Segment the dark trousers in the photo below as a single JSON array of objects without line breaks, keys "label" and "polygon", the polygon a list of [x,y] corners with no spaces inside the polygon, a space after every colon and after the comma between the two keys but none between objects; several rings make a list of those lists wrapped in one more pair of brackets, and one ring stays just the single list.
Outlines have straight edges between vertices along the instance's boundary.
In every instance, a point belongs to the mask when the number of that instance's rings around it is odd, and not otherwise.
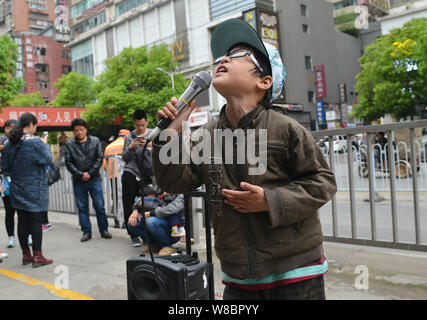
[{"label": "dark trousers", "polygon": [[135,198],[138,196],[140,187],[135,175],[125,171],[122,176],[122,194],[123,208],[125,224],[127,229],[128,235],[132,237],[132,238],[138,236],[129,228],[128,223],[129,218],[132,213],[132,209],[135,202]]},{"label": "dark trousers", "polygon": [[265,290],[246,290],[236,287],[227,285],[224,290],[223,299],[226,300],[325,300],[324,279],[322,275],[314,278],[294,283],[284,285]]},{"label": "dark trousers", "polygon": [[48,217],[48,212],[46,211],[44,212],[42,212],[42,216],[43,216],[42,220],[42,224],[49,224]]},{"label": "dark trousers", "polygon": [[33,250],[40,251],[42,247],[42,230],[43,212],[29,212],[21,210],[17,210],[18,216],[18,236],[21,248],[22,249],[29,249],[28,242],[28,237],[30,233],[32,236],[33,245]]},{"label": "dark trousers", "polygon": [[2,197],[3,201],[5,210],[5,222],[7,233],[9,237],[14,236],[14,227],[15,223],[14,222],[14,218],[16,210],[12,207],[11,201],[9,196]]}]

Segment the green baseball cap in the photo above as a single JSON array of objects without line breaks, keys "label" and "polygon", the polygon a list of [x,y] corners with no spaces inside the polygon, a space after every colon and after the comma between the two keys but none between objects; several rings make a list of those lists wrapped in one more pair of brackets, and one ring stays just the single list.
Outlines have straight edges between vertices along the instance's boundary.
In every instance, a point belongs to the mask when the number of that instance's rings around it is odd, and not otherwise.
[{"label": "green baseball cap", "polygon": [[211,42],[211,49],[214,60],[227,54],[232,47],[238,44],[245,44],[258,50],[261,54],[265,56],[270,65],[271,75],[273,79],[273,84],[269,91],[270,102],[272,102],[278,99],[283,89],[286,77],[286,70],[277,48],[270,44],[262,41],[262,40],[254,28],[248,23],[240,19],[229,19],[220,24],[213,32]]},{"label": "green baseball cap", "polygon": [[211,48],[213,57],[215,61],[219,57],[226,55],[233,46],[237,44],[246,44],[256,49],[268,59],[269,56],[263,42],[254,28],[248,23],[241,19],[229,19],[217,26],[212,35],[211,42]]}]

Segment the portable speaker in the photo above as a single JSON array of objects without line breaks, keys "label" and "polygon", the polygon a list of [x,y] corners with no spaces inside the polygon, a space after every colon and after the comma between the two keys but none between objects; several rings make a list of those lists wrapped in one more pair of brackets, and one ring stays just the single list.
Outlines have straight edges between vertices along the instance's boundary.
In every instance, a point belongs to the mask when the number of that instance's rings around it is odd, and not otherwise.
[{"label": "portable speaker", "polygon": [[127,274],[128,296],[128,300],[209,300],[209,295],[208,280],[209,276],[213,271],[213,264],[199,261],[196,253],[191,256],[187,255],[183,255],[160,257],[154,259],[158,278],[156,279],[150,258],[142,256],[132,258],[127,261]]}]

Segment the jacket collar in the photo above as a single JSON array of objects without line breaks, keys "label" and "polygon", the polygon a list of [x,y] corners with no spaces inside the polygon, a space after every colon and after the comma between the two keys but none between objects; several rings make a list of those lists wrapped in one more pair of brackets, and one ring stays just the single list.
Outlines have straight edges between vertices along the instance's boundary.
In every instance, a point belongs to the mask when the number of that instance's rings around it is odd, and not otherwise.
[{"label": "jacket collar", "polygon": [[[265,106],[261,105],[259,105],[246,114],[239,120],[237,128],[246,129],[244,128],[251,127],[257,127],[258,124],[261,120],[263,115],[266,111]],[[220,112],[219,119],[221,126],[227,128],[231,128],[231,126],[227,118],[226,113],[226,109],[227,105],[224,105]]]}]

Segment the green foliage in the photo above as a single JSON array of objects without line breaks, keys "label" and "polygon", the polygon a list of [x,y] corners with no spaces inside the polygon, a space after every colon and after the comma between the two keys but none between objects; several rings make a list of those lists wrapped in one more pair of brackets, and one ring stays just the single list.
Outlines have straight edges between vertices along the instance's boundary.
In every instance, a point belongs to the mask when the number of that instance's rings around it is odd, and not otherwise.
[{"label": "green foliage", "polygon": [[132,115],[135,110],[142,109],[146,111],[149,117],[151,126],[153,125],[157,110],[163,107],[172,96],[179,96],[185,89],[189,82],[180,74],[174,74],[175,93],[172,89],[170,76],[155,69],[160,67],[166,71],[176,70],[177,64],[173,61],[172,56],[166,45],[148,47],[143,46],[138,48],[125,48],[119,55],[106,60],[106,67],[104,72],[98,76],[95,88],[97,92],[97,102],[87,105],[87,110],[82,117],[95,129],[100,129],[108,125],[112,125],[117,116],[123,116],[123,125],[132,127]]},{"label": "green foliage", "polygon": [[[335,20],[335,25],[338,25],[349,22],[354,22],[357,17],[357,14],[355,13],[351,13],[345,14],[341,14],[335,17],[334,22]],[[354,26],[354,23],[353,24]]]},{"label": "green foliage", "polygon": [[18,57],[17,46],[8,34],[0,37],[0,107],[6,106],[11,99],[20,91],[24,84],[22,80],[18,78],[13,78],[14,73],[16,68],[16,64]]},{"label": "green foliage", "polygon": [[408,117],[412,118],[417,114],[416,105],[426,105],[427,101],[427,18],[412,19],[401,28],[391,30],[390,34],[378,38],[375,44],[368,46],[365,53],[360,60],[362,70],[357,76],[357,83],[355,87],[358,94],[360,104],[353,107],[353,115],[359,118],[363,118],[368,121],[374,120],[387,114],[391,114],[397,120]]},{"label": "green foliage", "polygon": [[40,92],[37,91],[37,92],[25,94],[19,94],[9,102],[9,106],[26,107],[32,106],[39,107],[46,103],[45,102]]},{"label": "green foliage", "polygon": [[87,76],[83,74],[71,72],[66,75],[64,75],[53,85],[60,91],[52,103],[53,106],[58,107],[86,107],[87,105],[96,101],[95,81]]}]

